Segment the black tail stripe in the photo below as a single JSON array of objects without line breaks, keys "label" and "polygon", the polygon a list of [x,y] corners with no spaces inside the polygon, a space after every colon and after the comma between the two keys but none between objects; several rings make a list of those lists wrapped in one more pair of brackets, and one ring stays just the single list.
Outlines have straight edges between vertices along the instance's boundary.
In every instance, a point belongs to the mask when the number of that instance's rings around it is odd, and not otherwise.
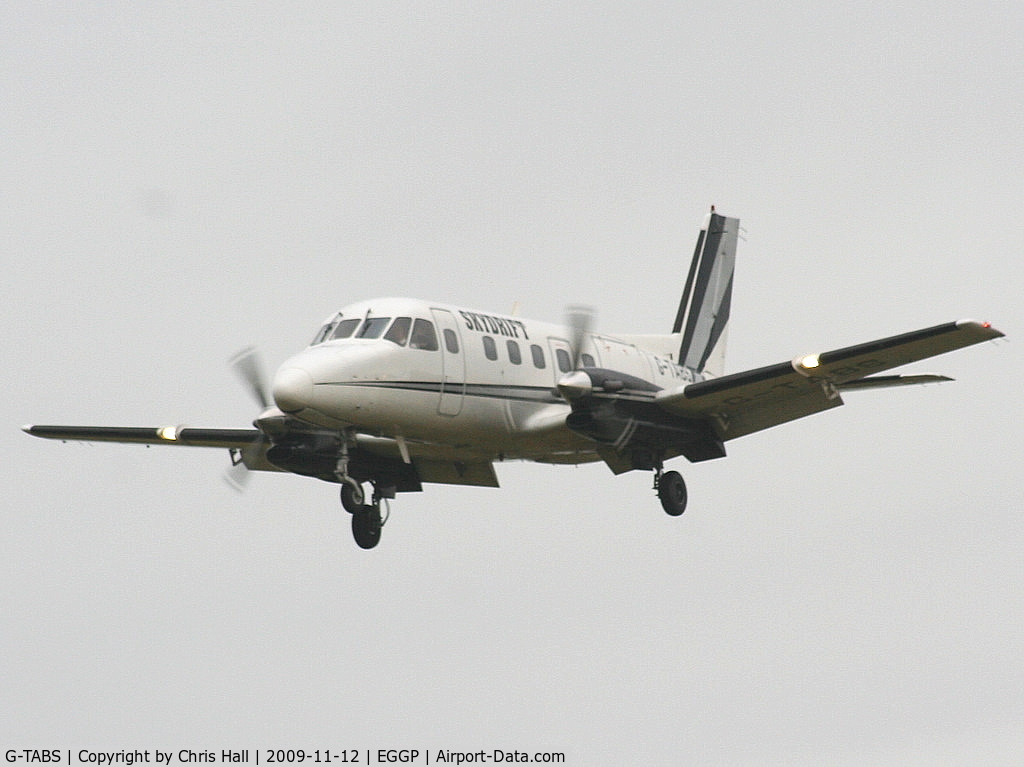
[{"label": "black tail stripe", "polygon": [[684,290],[681,299],[672,331],[672,333],[677,333],[681,332],[684,319],[685,319],[686,311],[698,266],[706,232],[702,229],[699,234]]}]

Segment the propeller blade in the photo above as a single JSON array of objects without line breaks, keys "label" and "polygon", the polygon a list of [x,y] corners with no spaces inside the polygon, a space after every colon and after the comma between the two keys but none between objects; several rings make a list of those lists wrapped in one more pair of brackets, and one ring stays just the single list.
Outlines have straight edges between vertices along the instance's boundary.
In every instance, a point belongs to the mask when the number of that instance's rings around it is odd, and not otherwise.
[{"label": "propeller blade", "polygon": [[258,353],[254,347],[248,347],[241,350],[231,358],[230,365],[236,374],[249,390],[254,398],[263,409],[269,408],[270,402]]},{"label": "propeller blade", "polygon": [[585,339],[592,326],[594,317],[594,311],[592,307],[581,305],[571,305],[566,308],[566,323],[570,330],[570,343],[572,355],[572,370],[578,370],[580,366],[580,360]]}]

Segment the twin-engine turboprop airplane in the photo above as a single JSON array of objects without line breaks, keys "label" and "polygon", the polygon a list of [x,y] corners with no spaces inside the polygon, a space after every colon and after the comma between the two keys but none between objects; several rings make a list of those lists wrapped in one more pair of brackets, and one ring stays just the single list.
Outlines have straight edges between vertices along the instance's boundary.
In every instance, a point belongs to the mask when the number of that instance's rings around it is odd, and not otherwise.
[{"label": "twin-engine turboprop airplane", "polygon": [[692,463],[726,456],[726,441],[841,405],[843,391],[952,380],[938,375],[878,375],[885,370],[1004,335],[986,323],[963,320],[729,375],[723,371],[739,222],[711,211],[702,227],[671,332],[657,336],[591,333],[588,311],[574,309],[563,326],[418,300],[385,298],[349,305],[327,320],[308,347],[283,363],[273,378],[271,406],[252,355],[244,353],[234,361],[263,407],[252,429],[25,426],[26,433],[45,438],[228,448],[234,465],[254,470],[286,471],[341,484],[341,503],[350,514],[355,542],[364,549],[378,545],[384,520],[381,503],[401,492],[421,491],[424,482],[498,487],[493,462],[516,459],[558,464],[604,461],[615,474],[636,470],[653,471],[655,489],[667,514],[679,516],[686,507],[687,491],[680,473],[662,469],[667,460],[683,455]]}]

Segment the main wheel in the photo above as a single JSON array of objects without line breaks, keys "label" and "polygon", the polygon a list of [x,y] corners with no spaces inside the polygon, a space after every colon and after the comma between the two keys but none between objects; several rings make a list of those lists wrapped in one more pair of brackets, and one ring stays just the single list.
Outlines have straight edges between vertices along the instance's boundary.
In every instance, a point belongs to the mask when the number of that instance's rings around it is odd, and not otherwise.
[{"label": "main wheel", "polygon": [[340,494],[342,506],[348,513],[355,514],[360,512],[364,509],[365,494],[361,484],[351,484],[348,482],[342,482]]},{"label": "main wheel", "polygon": [[687,489],[682,476],[677,471],[670,471],[662,474],[658,484],[658,494],[664,509],[669,516],[679,516],[685,511],[687,500]]},{"label": "main wheel", "polygon": [[352,514],[352,531],[356,544],[363,549],[372,549],[380,542],[382,523],[379,508],[372,506],[363,506],[361,511]]}]

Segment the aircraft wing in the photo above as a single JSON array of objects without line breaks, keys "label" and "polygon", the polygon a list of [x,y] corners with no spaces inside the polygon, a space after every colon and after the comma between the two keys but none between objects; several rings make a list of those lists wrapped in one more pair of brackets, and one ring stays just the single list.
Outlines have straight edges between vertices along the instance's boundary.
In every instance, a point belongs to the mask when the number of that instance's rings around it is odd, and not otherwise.
[{"label": "aircraft wing", "polygon": [[216,429],[168,426],[162,427],[111,427],[44,425],[23,426],[24,431],[33,436],[49,439],[140,444],[176,445],[243,449],[259,443],[262,433],[255,429]]},{"label": "aircraft wing", "polygon": [[904,376],[878,376],[874,374],[916,361],[1003,336],[988,324],[969,320],[962,320],[836,350],[798,358],[794,360],[658,392],[654,402],[673,415],[710,421],[719,439],[726,441],[841,405],[841,392],[847,390],[924,383],[951,379],[931,374]]},{"label": "aircraft wing", "polygon": [[266,460],[266,453],[269,443],[258,429],[224,429],[169,426],[159,427],[115,427],[48,425],[29,425],[22,427],[24,431],[33,436],[64,441],[110,442],[117,443],[156,445],[175,445],[197,447],[226,448],[237,452],[237,457],[233,457],[233,462],[241,461],[249,470],[280,471]]}]

